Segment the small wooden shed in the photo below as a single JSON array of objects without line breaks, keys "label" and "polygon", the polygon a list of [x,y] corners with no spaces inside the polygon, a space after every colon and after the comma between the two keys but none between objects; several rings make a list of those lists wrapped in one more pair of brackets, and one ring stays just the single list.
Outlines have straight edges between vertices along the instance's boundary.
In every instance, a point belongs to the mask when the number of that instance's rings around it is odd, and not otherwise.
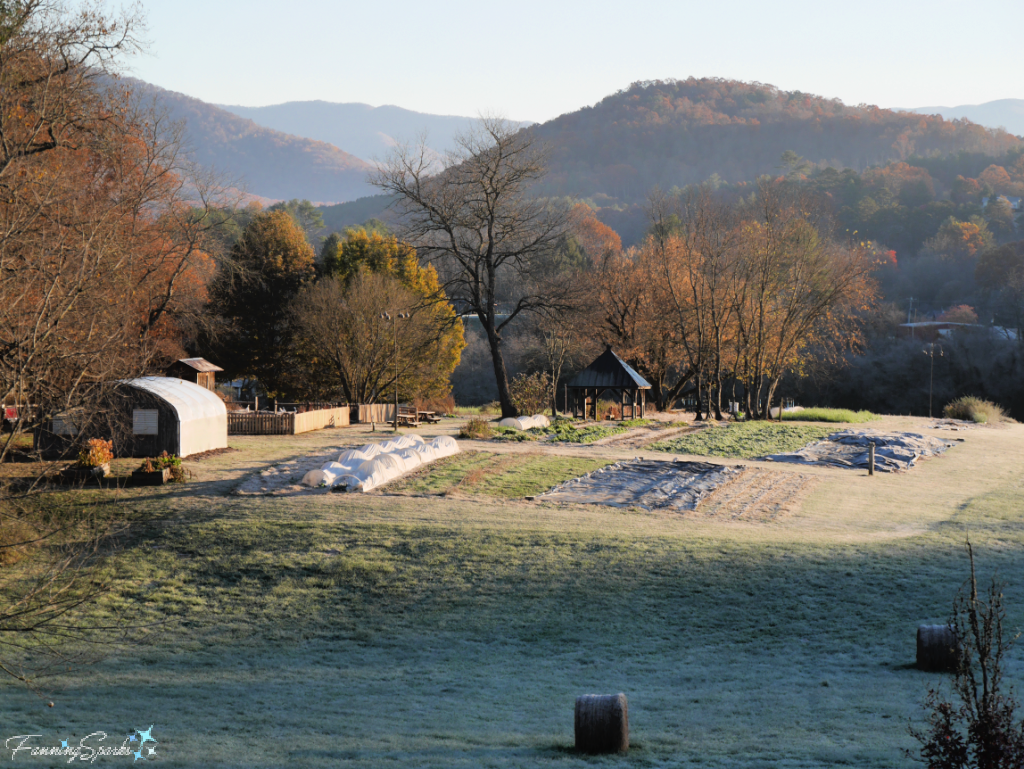
[{"label": "small wooden shed", "polygon": [[87,413],[81,408],[74,413],[58,415],[51,421],[40,426],[36,436],[36,445],[45,457],[55,458],[67,454],[68,448],[80,440],[99,437],[111,440],[116,457],[155,457],[164,451],[183,457],[227,446],[228,431],[226,405],[218,396],[197,384],[170,377],[144,377],[117,383],[103,396],[102,401]]},{"label": "small wooden shed", "polygon": [[627,406],[630,410],[630,418],[643,418],[645,413],[646,393],[651,387],[650,383],[613,352],[609,344],[605,352],[567,384],[566,389],[574,418],[582,414],[583,418],[596,418],[598,400],[603,393],[610,391],[620,404],[623,418],[627,418]]},{"label": "small wooden shed", "polygon": [[223,369],[200,357],[181,359],[176,361],[168,367],[165,373],[166,377],[172,377],[195,383],[211,391],[215,390],[215,372],[223,372]]}]

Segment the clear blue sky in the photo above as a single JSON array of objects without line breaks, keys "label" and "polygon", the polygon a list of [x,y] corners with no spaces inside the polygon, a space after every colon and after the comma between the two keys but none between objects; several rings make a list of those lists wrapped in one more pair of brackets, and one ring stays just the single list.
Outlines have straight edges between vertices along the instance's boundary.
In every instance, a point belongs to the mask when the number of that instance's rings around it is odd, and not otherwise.
[{"label": "clear blue sky", "polygon": [[1020,42],[1024,27],[1024,1],[1004,0],[970,4],[962,0],[812,0],[701,2],[654,0],[570,2],[563,0],[415,0],[345,2],[326,0],[142,0],[149,22],[150,54],[130,61],[131,74],[160,86],[211,102],[258,106],[299,99],[390,104],[430,113],[468,115],[491,111],[514,119],[545,120],[593,103],[636,80],[714,76],[769,83],[779,87],[887,107],[974,104],[1001,98],[1024,98]]}]

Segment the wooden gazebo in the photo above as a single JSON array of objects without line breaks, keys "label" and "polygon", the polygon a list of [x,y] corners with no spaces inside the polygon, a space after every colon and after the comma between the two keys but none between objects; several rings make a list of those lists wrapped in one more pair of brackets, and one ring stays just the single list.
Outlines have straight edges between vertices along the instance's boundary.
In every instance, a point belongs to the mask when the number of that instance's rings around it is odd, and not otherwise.
[{"label": "wooden gazebo", "polygon": [[652,385],[624,361],[608,345],[605,351],[592,363],[569,382],[566,387],[574,418],[578,416],[597,418],[597,402],[602,394],[609,391],[615,395],[622,408],[622,417],[626,419],[627,405],[630,409],[631,418],[643,418],[645,411],[646,392]]}]

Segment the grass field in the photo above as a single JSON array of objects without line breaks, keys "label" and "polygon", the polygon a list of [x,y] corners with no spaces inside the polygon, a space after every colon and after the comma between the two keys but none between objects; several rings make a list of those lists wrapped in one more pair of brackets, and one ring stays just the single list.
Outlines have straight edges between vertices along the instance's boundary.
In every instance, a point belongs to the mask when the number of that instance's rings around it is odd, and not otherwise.
[{"label": "grass field", "polygon": [[674,453],[731,458],[751,458],[796,450],[814,441],[819,440],[835,432],[835,428],[801,424],[791,425],[756,421],[714,426],[650,445],[652,449]]},{"label": "grass field", "polygon": [[[1,683],[0,720],[10,735],[38,733],[50,740],[153,726],[161,762],[167,766],[270,767],[766,767],[904,767],[908,722],[920,722],[926,689],[944,678],[913,669],[916,624],[942,621],[967,568],[961,545],[968,526],[983,578],[998,568],[1008,587],[1009,629],[1024,623],[1024,518],[1020,504],[1024,426],[970,430],[963,444],[903,475],[869,477],[853,470],[811,470],[816,484],[795,511],[770,523],[746,522],[725,508],[714,517],[530,503],[515,498],[549,465],[568,473],[567,460],[596,463],[618,458],[612,449],[551,447],[541,456],[533,444],[467,454],[439,468],[438,479],[414,478],[390,492],[439,494],[463,481],[460,493],[437,497],[384,494],[250,498],[229,495],[245,475],[300,453],[315,453],[338,439],[325,433],[231,440],[240,451],[193,464],[197,479],[185,486],[124,491],[115,500],[88,493],[132,524],[117,559],[122,577],[106,609],[120,608],[150,627],[145,642],[50,683],[54,709],[17,685]],[[573,701],[578,694],[620,692],[629,696],[632,750],[626,757],[584,758],[572,752]],[[1022,687],[1024,667],[1019,650],[1011,654],[1007,682]],[[923,430],[924,420],[884,420],[880,426]],[[491,485],[526,471],[505,490]],[[30,767],[47,761],[19,756]]]},{"label": "grass field", "polygon": [[794,411],[784,411],[782,415],[783,421],[823,422],[833,423],[863,423],[880,419],[880,417],[868,411],[854,411],[847,409],[813,407]]}]

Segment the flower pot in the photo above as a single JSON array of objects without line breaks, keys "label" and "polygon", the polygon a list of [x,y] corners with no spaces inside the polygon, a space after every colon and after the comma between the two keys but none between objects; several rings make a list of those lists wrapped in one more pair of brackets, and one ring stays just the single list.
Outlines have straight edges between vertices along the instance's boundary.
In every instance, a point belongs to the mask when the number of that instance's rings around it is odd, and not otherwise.
[{"label": "flower pot", "polygon": [[61,475],[66,481],[74,483],[87,482],[93,481],[100,482],[110,474],[110,466],[108,462],[106,464],[94,467],[84,467],[76,464],[69,467],[62,471]]},{"label": "flower pot", "polygon": [[132,484],[138,486],[151,486],[162,485],[169,482],[171,477],[171,471],[169,467],[164,469],[152,471],[152,472],[140,470],[133,471],[132,476]]}]

